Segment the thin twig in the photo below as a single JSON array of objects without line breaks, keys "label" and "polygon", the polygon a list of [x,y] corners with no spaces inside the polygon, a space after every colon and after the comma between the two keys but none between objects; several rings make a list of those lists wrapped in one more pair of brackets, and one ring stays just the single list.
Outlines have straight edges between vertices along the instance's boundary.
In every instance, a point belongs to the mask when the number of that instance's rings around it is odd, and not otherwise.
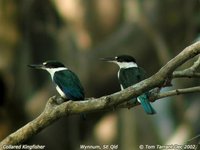
[{"label": "thin twig", "polygon": [[155,99],[160,99],[166,97],[178,95],[183,94],[192,93],[196,92],[200,92],[200,86],[195,86],[197,87],[186,88],[182,89],[178,89],[162,93],[158,94],[153,98]]},{"label": "thin twig", "polygon": [[184,77],[191,78],[200,78],[200,73],[197,72],[197,70],[200,65],[200,55],[197,60],[196,60],[192,66],[186,69],[181,71],[177,71],[173,72],[173,78],[186,78]]},{"label": "thin twig", "polygon": [[[161,93],[153,93],[150,95],[150,99],[152,103],[153,102],[160,99],[167,97],[174,96],[178,95],[183,94],[193,93],[200,92],[200,86],[197,86],[195,87],[180,89],[177,89]],[[139,102],[133,103],[132,104],[130,100],[129,102],[121,104],[116,107],[121,108],[129,108],[134,107],[136,106],[141,104]]]}]

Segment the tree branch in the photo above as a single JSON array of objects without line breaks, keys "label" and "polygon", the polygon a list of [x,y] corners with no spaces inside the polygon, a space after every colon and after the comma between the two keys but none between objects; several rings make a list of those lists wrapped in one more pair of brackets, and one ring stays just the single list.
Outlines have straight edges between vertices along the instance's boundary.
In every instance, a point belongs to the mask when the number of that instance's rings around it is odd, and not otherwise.
[{"label": "tree branch", "polygon": [[[161,93],[151,93],[150,97],[150,101],[153,102],[162,98],[173,96],[182,94],[186,94],[191,93],[200,92],[200,86],[198,86],[194,87],[181,89],[177,89]],[[128,102],[126,103],[124,103],[117,106],[117,108],[130,108],[134,107],[138,105],[140,105],[140,103],[138,102],[134,103]]]},{"label": "tree branch", "polygon": [[200,57],[198,57],[197,61],[193,62],[195,63],[190,67],[190,71],[191,70],[194,72],[197,70],[200,65]]},{"label": "tree branch", "polygon": [[186,77],[190,78],[194,77],[192,78],[199,78],[200,77],[200,73],[197,72],[197,70],[200,65],[200,55],[197,60],[197,61],[194,62],[194,63],[191,67],[186,69],[182,71],[177,71],[173,72],[173,78],[182,78]]},{"label": "tree branch", "polygon": [[200,73],[193,72],[187,71],[175,71],[173,74],[173,78],[199,78],[200,77]]},{"label": "tree branch", "polygon": [[[129,100],[134,97],[137,97],[145,91],[153,89],[153,88],[162,86],[166,79],[171,76],[175,69],[187,61],[200,53],[200,42],[197,42],[186,48],[179,54],[174,58],[172,59],[155,74],[149,78],[146,79],[122,91],[109,95],[94,99],[87,100],[83,101],[70,101],[59,104],[55,103],[60,99],[53,97],[49,99],[43,112],[38,117],[7,137],[0,143],[0,149],[4,145],[12,144],[12,145],[21,143],[25,141],[34,135],[38,133],[43,129],[54,122],[58,119],[64,116],[83,113],[109,109]],[[184,89],[180,89],[180,90],[168,93],[168,96],[179,93],[188,93]],[[199,87],[195,89],[195,86],[192,90],[186,89],[191,92],[194,90],[196,90],[199,92]],[[166,96],[166,92],[165,94],[159,96],[156,98],[161,98]]]},{"label": "tree branch", "polygon": [[156,100],[167,97],[172,96],[183,94],[192,93],[196,92],[200,92],[200,86],[196,86],[196,87],[187,88],[181,89],[177,89],[170,91],[169,91],[162,93],[157,94],[152,97],[152,99],[156,99]]}]

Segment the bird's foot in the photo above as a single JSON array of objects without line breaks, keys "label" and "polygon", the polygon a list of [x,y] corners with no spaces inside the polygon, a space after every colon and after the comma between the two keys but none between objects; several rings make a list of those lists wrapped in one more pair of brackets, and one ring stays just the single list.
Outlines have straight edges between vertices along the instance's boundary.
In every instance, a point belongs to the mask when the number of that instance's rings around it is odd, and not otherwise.
[{"label": "bird's foot", "polygon": [[55,101],[56,101],[57,97],[55,94],[53,97],[52,95],[52,100]]},{"label": "bird's foot", "polygon": [[52,99],[51,103],[54,104],[52,103],[59,105],[66,101],[67,101],[67,99],[60,97],[55,95],[55,96],[52,97],[51,99]]},{"label": "bird's foot", "polygon": [[67,100],[61,97],[60,97],[56,99],[57,104],[59,105],[66,101]]},{"label": "bird's foot", "polygon": [[54,104],[57,103],[57,96],[56,95],[52,97],[51,98],[49,102],[50,104]]}]

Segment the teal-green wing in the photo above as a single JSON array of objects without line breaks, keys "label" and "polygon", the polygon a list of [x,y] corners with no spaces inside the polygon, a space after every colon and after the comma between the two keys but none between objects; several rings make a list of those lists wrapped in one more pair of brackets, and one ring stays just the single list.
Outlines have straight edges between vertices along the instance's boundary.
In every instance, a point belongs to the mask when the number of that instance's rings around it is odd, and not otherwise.
[{"label": "teal-green wing", "polygon": [[120,69],[119,76],[119,81],[122,86],[124,87],[122,88],[126,88],[135,84],[145,79],[146,75],[146,72],[144,71],[145,70],[139,67],[133,67],[135,68]]},{"label": "teal-green wing", "polygon": [[72,71],[68,70],[62,70],[64,71],[55,72],[53,79],[54,81],[65,94],[67,97],[68,98],[72,100],[83,100],[85,96],[84,95],[84,90],[81,84],[79,79]]}]

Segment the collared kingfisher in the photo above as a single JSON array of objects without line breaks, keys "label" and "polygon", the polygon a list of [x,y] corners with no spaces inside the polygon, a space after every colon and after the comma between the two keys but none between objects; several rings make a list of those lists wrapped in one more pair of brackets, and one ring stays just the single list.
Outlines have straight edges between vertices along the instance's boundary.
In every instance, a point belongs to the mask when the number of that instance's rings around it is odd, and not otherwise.
[{"label": "collared kingfisher", "polygon": [[50,73],[52,80],[55,84],[57,92],[60,94],[63,99],[72,100],[76,101],[79,100],[84,100],[85,96],[84,94],[84,90],[79,79],[76,74],[67,68],[61,63],[57,61],[47,61],[40,64],[34,65],[36,64],[29,65],[29,67],[37,69],[41,69],[45,70]]},{"label": "collared kingfisher", "polygon": [[[122,90],[139,82],[145,79],[145,74],[146,74],[143,68],[139,67],[138,66],[135,59],[131,56],[127,55],[120,55],[120,56],[104,58],[100,59],[104,61],[116,63],[119,67],[118,75],[118,79],[121,89]],[[151,105],[149,99],[149,93],[148,91],[144,93],[137,97],[137,101],[140,102],[143,108],[147,114],[155,114],[156,112]],[[136,102],[136,99],[133,101]]]}]

